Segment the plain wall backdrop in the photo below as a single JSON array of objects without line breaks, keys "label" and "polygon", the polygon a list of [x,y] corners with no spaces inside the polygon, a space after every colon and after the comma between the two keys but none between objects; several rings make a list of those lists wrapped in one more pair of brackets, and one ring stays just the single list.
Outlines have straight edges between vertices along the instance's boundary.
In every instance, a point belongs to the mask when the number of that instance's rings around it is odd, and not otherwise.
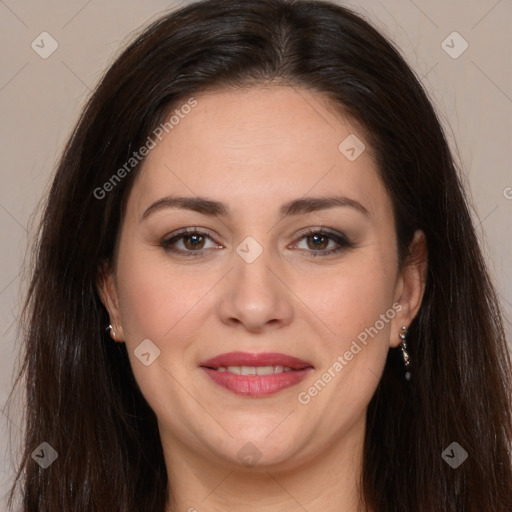
[{"label": "plain wall backdrop", "polygon": [[[85,101],[109,64],[138,29],[168,10],[190,2],[163,0],[134,1],[52,0],[41,2],[22,0],[0,0],[0,156],[0,248],[1,252],[0,275],[0,427],[0,501],[6,493],[13,474],[12,457],[16,457],[20,434],[20,410],[5,411],[3,407],[9,393],[19,347],[17,336],[20,307],[27,279],[23,274],[27,248],[34,234],[38,218],[34,212],[47,190],[58,158]],[[512,243],[511,230],[512,206],[512,87],[511,36],[512,4],[509,0],[355,0],[341,3],[362,14],[398,46],[429,92],[463,171],[474,209],[474,217],[488,263],[503,304],[510,341],[512,310]],[[8,427],[14,432],[13,445],[9,446]]]}]

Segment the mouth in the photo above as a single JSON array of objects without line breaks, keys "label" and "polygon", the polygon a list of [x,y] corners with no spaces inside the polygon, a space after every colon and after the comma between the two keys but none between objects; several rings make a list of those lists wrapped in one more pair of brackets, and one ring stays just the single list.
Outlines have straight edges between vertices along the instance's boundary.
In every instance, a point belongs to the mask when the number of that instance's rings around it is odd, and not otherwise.
[{"label": "mouth", "polygon": [[214,383],[238,395],[256,397],[268,396],[295,385],[302,381],[314,368],[312,364],[308,362],[289,355],[276,353],[259,353],[232,352],[217,356],[201,363],[200,367]]}]

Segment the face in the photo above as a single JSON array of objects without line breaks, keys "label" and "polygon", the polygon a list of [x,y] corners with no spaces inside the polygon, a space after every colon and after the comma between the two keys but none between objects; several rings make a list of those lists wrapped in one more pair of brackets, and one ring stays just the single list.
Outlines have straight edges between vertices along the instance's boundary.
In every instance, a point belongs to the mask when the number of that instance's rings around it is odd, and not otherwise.
[{"label": "face", "polygon": [[164,446],[234,468],[253,460],[273,468],[287,468],[311,460],[356,432],[363,432],[367,406],[378,384],[390,346],[398,346],[400,326],[409,324],[418,309],[422,291],[416,267],[398,268],[397,242],[390,199],[379,177],[370,147],[354,123],[336,113],[320,93],[278,86],[233,92],[207,93],[195,96],[197,103],[149,153],[131,191],[120,234],[115,268],[102,280],[101,293],[116,330],[116,338],[126,343],[134,375],[144,396],[156,414]]}]

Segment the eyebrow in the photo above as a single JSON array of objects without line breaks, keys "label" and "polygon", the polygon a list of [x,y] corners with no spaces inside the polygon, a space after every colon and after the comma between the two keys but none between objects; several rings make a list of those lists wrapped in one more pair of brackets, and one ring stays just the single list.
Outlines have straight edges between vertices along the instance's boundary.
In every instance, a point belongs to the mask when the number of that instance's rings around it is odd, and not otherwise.
[{"label": "eyebrow", "polygon": [[[224,203],[201,197],[167,196],[153,202],[144,212],[141,218],[141,221],[148,217],[152,213],[169,208],[191,210],[208,216],[217,217],[230,217],[230,208]],[[369,217],[370,215],[367,209],[358,201],[344,196],[325,196],[323,197],[312,197],[296,199],[283,204],[280,209],[281,216],[287,216],[298,215],[335,207],[350,207]]]}]

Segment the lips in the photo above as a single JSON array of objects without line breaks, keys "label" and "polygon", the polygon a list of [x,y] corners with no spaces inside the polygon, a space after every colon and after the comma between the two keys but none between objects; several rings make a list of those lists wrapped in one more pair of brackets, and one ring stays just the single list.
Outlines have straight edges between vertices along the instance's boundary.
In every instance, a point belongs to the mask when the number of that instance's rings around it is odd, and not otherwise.
[{"label": "lips", "polygon": [[201,363],[200,366],[215,369],[219,367],[238,366],[251,366],[255,367],[262,366],[279,366],[288,367],[294,370],[300,370],[308,367],[312,367],[312,364],[292,356],[278,353],[260,353],[232,352],[217,356]]},{"label": "lips", "polygon": [[214,383],[236,394],[244,396],[261,397],[276,393],[284,389],[297,384],[303,380],[314,368],[311,363],[289,355],[277,353],[262,353],[232,352],[217,356],[200,363],[201,367]]}]

